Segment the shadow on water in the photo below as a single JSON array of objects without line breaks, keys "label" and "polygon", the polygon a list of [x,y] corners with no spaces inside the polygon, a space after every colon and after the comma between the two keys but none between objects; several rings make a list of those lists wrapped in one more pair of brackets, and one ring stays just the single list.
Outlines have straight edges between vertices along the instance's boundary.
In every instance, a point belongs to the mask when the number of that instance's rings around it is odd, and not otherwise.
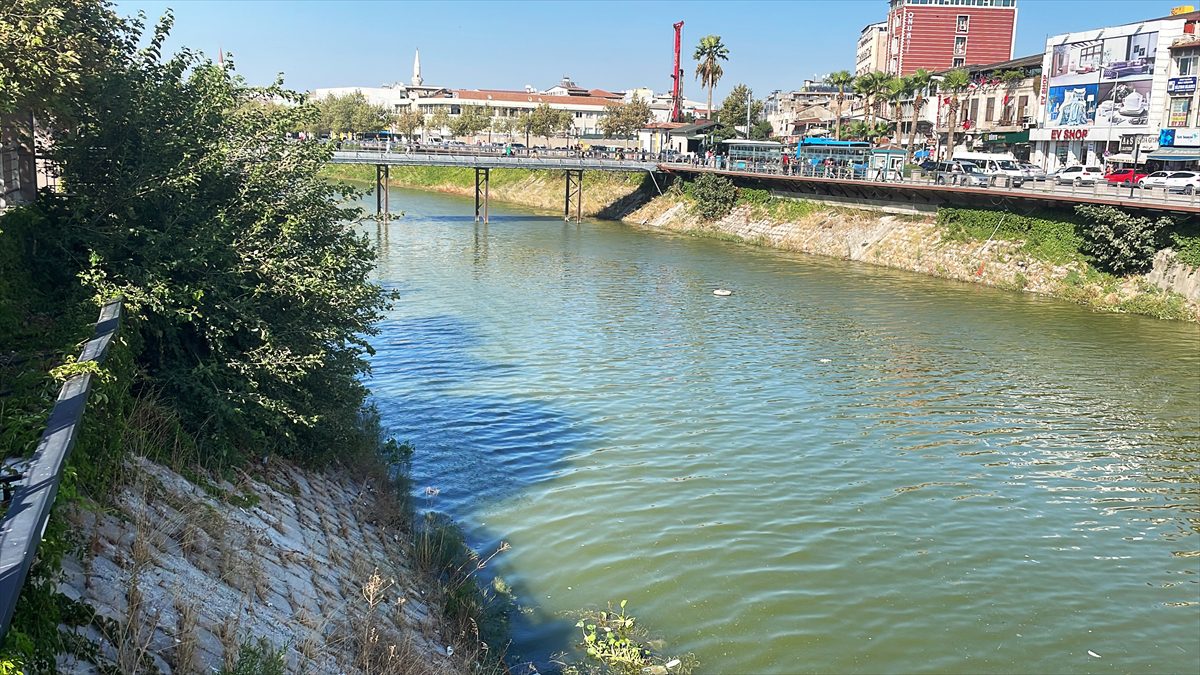
[{"label": "shadow on water", "polygon": [[[422,508],[447,513],[463,527],[468,543],[478,551],[494,551],[503,538],[487,528],[484,520],[490,507],[504,500],[519,500],[526,489],[566,470],[566,459],[597,439],[595,428],[539,401],[483,392],[491,381],[517,376],[516,365],[490,363],[469,353],[482,342],[473,325],[457,316],[438,315],[382,321],[369,384],[389,436],[413,443],[417,450],[411,464],[416,503]],[[522,645],[539,645],[538,653],[508,654],[513,673],[547,672],[552,655],[569,649],[574,631],[573,621],[546,614],[534,604],[511,613],[512,631]],[[512,589],[519,603],[532,596],[517,582]],[[491,583],[491,569],[484,569],[482,582]]]}]

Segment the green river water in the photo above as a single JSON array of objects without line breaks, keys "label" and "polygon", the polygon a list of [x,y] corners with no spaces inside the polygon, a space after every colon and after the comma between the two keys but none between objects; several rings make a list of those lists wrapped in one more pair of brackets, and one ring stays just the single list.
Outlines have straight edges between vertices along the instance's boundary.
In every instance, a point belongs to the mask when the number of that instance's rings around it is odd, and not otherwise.
[{"label": "green river water", "polygon": [[[874,267],[592,221],[567,225],[557,217],[495,206],[489,226],[473,224],[469,199],[394,190],[392,209],[407,214],[386,229],[362,226],[379,245],[379,279],[401,295],[376,338],[370,385],[389,431],[417,446],[414,473],[421,506],[452,514],[480,550],[513,545],[487,568],[512,584],[523,606],[508,655],[516,673],[546,668],[547,655],[565,647],[575,629],[561,612],[628,599],[630,610],[665,640],[664,652],[697,654],[703,673],[1200,673],[1200,327],[1131,316],[1098,314],[1070,304]],[[732,298],[713,297],[718,286],[735,290]]]}]

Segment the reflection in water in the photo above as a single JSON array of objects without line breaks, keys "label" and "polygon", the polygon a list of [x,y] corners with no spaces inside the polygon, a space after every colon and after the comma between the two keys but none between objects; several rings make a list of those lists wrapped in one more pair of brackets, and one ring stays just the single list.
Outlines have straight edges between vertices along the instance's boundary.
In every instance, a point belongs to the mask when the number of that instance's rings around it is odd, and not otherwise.
[{"label": "reflection in water", "polygon": [[[515,547],[492,565],[515,585],[525,606],[512,653],[543,661],[566,637],[558,612],[623,599],[667,639],[667,651],[695,651],[708,672],[1195,672],[1200,666],[1200,563],[1196,535],[1200,511],[1200,328],[1131,317],[1093,314],[1070,305],[874,268],[591,222],[566,226],[558,219],[502,213],[487,226],[473,224],[459,199],[403,193],[408,216],[380,235],[380,277],[403,296],[377,339],[371,387],[389,428],[417,446],[416,485],[441,488],[431,507],[454,514],[482,548],[506,539]],[[736,289],[731,299],[711,296],[717,286]]]}]

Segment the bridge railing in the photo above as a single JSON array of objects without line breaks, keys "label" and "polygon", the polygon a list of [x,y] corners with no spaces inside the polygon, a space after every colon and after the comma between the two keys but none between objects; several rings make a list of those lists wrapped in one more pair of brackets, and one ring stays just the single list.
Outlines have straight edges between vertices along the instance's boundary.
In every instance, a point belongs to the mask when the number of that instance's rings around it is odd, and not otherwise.
[{"label": "bridge railing", "polygon": [[[3,481],[6,498],[11,490],[11,497],[0,521],[0,644],[7,633],[20,592],[27,577],[46,527],[67,460],[77,441],[87,400],[93,383],[93,373],[85,371],[68,378],[63,385],[32,457],[15,474],[7,472]],[[79,357],[79,362],[103,362],[119,329],[123,311],[121,300],[116,300],[105,305],[101,310],[93,338],[86,343]]]},{"label": "bridge railing", "polygon": [[596,169],[601,170],[652,171],[658,166],[655,161],[640,161],[629,159],[615,159],[561,155],[557,156],[532,155],[526,156],[508,156],[492,153],[440,153],[406,152],[394,149],[390,151],[363,150],[335,151],[332,162],[338,163],[449,166],[500,168],[551,169]]},{"label": "bridge railing", "polygon": [[812,166],[806,163],[784,165],[778,161],[742,162],[736,161],[719,166],[714,162],[664,162],[663,168],[715,170],[783,177],[821,178],[881,185],[907,185],[975,187],[998,193],[1010,193],[1025,196],[1054,196],[1119,198],[1123,200],[1143,201],[1148,205],[1165,203],[1169,204],[1200,207],[1200,190],[1193,190],[1190,194],[1180,190],[1166,190],[1162,188],[1140,188],[1126,184],[1111,184],[1101,178],[1093,185],[1058,184],[1052,175],[1043,180],[1024,179],[1020,186],[1009,185],[1005,176],[992,176],[988,185],[969,185],[962,182],[961,174],[945,172],[919,172],[907,177],[892,170],[884,174],[872,169],[864,171],[846,167]]}]

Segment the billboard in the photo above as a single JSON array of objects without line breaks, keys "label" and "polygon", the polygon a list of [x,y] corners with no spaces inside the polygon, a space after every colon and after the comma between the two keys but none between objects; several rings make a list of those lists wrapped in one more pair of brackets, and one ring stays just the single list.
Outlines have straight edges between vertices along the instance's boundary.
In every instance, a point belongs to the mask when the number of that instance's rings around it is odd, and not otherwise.
[{"label": "billboard", "polygon": [[1052,47],[1046,94],[1046,127],[1112,127],[1125,128],[1148,125],[1152,82],[1158,45],[1158,32],[1148,32],[1112,36],[1103,34],[1095,39],[1064,43]]}]

